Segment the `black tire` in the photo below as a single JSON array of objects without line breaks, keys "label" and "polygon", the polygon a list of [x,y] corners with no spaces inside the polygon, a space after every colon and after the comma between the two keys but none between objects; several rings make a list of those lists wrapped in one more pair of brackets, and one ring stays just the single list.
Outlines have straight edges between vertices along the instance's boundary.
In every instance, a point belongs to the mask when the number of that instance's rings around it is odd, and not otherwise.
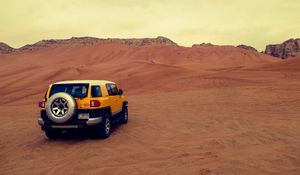
[{"label": "black tire", "polygon": [[47,128],[46,130],[45,128],[45,133],[49,140],[50,139],[54,139],[59,137],[60,135],[61,137],[61,132],[62,131],[58,130]]},{"label": "black tire", "polygon": [[128,121],[128,107],[127,106],[123,106],[122,112],[122,116],[120,122],[122,124],[126,124]]},{"label": "black tire", "polygon": [[111,133],[111,124],[110,117],[109,113],[105,112],[102,119],[101,123],[93,128],[92,131],[92,137],[95,138],[100,138],[105,139],[109,137]]}]

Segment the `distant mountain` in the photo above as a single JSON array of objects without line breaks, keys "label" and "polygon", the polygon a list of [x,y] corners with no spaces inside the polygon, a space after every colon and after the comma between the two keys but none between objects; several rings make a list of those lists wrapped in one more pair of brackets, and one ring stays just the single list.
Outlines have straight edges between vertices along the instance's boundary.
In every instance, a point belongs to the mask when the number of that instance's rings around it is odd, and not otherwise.
[{"label": "distant mountain", "polygon": [[[12,52],[19,52],[26,51],[39,50],[45,48],[52,48],[65,45],[85,45],[108,44],[119,44],[131,46],[139,46],[156,45],[175,46],[179,46],[169,38],[159,36],[155,38],[131,38],[127,39],[113,38],[107,38],[85,37],[73,37],[69,39],[58,39],[42,40],[33,44],[28,44],[22,47],[18,48],[13,48],[6,44],[0,41],[0,54],[8,54]],[[295,39],[290,39],[286,41],[281,44],[273,44],[267,45],[265,50],[263,53],[276,57],[282,58],[284,59],[290,57],[294,57],[300,55],[300,38]],[[209,43],[203,43],[201,44],[193,44],[191,48],[200,48],[209,46],[210,47],[214,47],[219,46]],[[235,47],[241,49],[256,52],[258,52],[254,47],[242,44]]]},{"label": "distant mountain", "polygon": [[61,39],[53,40],[55,39],[47,40],[43,40],[33,44],[26,45],[17,50],[33,50],[60,45],[69,44],[79,44],[92,45],[98,43],[115,43],[128,45],[132,45],[139,46],[156,44],[167,45],[177,45],[176,43],[169,39],[168,38],[159,36],[160,37],[154,38],[144,38],[136,39],[138,38],[126,39],[110,38],[104,39],[92,37],[73,37],[69,39]]},{"label": "distant mountain", "polygon": [[192,47],[196,47],[207,46],[215,46],[213,44],[209,43],[203,43],[199,44],[193,44]]},{"label": "distant mountain", "polygon": [[0,53],[6,53],[4,54],[12,52],[14,49],[8,45],[2,42],[0,42]]},{"label": "distant mountain", "polygon": [[267,45],[265,51],[266,54],[271,55],[275,57],[279,57],[285,59],[289,57],[294,57],[298,55],[300,55],[300,38],[296,38],[298,39],[290,39],[280,44],[275,44]]},{"label": "distant mountain", "polygon": [[240,48],[252,51],[257,52],[257,51],[254,47],[246,45],[240,44],[242,45],[239,45],[236,47]]}]

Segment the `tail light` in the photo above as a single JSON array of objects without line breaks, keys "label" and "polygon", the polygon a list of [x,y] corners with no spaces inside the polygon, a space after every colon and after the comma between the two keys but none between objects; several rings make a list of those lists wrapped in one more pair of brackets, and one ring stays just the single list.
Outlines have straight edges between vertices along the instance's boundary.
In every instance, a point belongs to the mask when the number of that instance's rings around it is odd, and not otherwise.
[{"label": "tail light", "polygon": [[45,102],[44,101],[40,101],[38,104],[38,105],[40,108],[44,108],[45,106]]},{"label": "tail light", "polygon": [[100,101],[96,100],[91,100],[90,103],[90,107],[99,107],[101,105]]}]

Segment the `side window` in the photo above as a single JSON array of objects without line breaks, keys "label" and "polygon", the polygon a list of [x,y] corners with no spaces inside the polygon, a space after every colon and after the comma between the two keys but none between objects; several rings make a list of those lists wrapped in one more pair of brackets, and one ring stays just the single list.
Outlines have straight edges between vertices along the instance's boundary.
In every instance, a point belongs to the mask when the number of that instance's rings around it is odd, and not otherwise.
[{"label": "side window", "polygon": [[116,85],[115,84],[111,84],[112,95],[118,95],[118,89]]},{"label": "side window", "polygon": [[112,90],[110,84],[106,84],[107,92],[108,90],[108,95],[111,96],[112,94]]},{"label": "side window", "polygon": [[91,96],[94,97],[102,97],[102,95],[101,91],[100,86],[92,86],[91,91]]},{"label": "side window", "polygon": [[118,94],[118,89],[116,85],[114,84],[107,84],[106,86],[109,96],[119,95]]}]

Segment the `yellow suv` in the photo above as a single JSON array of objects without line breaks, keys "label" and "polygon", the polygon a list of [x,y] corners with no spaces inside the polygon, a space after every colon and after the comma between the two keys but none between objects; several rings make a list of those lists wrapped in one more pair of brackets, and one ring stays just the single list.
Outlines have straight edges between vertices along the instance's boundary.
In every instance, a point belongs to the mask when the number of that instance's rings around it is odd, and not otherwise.
[{"label": "yellow suv", "polygon": [[77,128],[89,128],[92,132],[93,136],[104,138],[109,138],[111,131],[111,123],[120,122],[124,124],[128,122],[128,103],[124,95],[122,89],[118,89],[116,83],[110,81],[98,80],[74,80],[70,81],[64,81],[51,84],[48,88],[43,101],[39,102],[39,106],[41,109],[40,117],[38,120],[39,125],[49,139],[57,138],[62,132],[62,131]]}]

